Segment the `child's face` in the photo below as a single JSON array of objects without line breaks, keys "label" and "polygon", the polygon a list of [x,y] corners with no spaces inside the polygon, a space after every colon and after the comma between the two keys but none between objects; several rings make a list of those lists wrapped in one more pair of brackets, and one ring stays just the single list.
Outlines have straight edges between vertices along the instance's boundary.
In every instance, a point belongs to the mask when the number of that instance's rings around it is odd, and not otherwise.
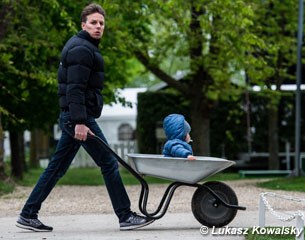
[{"label": "child's face", "polygon": [[189,132],[186,136],[185,140],[188,144],[191,140],[191,138]]}]

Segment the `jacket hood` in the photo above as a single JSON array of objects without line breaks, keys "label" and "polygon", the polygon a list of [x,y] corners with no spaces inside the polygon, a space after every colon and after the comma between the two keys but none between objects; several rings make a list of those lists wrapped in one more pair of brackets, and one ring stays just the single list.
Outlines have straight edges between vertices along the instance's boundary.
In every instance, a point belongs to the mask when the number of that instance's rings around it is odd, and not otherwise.
[{"label": "jacket hood", "polygon": [[164,119],[163,123],[163,127],[168,140],[177,139],[181,139],[179,140],[185,141],[186,134],[190,132],[191,129],[190,126],[185,119],[183,115],[177,114],[170,114]]}]

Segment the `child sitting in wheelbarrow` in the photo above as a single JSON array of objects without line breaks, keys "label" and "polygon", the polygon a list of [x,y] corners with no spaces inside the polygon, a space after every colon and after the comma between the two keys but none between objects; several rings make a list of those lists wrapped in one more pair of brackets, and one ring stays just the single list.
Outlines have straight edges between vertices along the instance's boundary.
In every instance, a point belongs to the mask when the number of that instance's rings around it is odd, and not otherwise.
[{"label": "child sitting in wheelbarrow", "polygon": [[167,141],[164,146],[163,151],[164,156],[169,157],[179,157],[186,158],[189,160],[195,160],[193,153],[192,148],[190,144],[191,140],[190,134],[191,128],[189,124],[185,119],[183,115],[177,114],[170,114],[165,118],[163,122],[163,126],[165,133],[167,137]]}]

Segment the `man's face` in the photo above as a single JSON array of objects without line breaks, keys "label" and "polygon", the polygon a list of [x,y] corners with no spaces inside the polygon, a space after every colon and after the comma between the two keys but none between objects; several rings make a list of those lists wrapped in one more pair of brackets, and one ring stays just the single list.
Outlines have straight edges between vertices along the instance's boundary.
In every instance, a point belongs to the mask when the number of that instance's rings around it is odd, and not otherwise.
[{"label": "man's face", "polygon": [[95,39],[99,39],[102,37],[104,29],[105,23],[104,16],[99,13],[94,13],[87,16],[87,20],[86,22],[82,22],[82,29],[88,32],[91,37]]}]

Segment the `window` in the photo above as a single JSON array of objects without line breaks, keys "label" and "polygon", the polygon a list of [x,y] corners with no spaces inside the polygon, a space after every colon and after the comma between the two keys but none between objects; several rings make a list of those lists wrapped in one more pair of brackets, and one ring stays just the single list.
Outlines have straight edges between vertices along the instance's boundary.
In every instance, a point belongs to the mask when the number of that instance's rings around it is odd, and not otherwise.
[{"label": "window", "polygon": [[134,130],[133,129],[131,125],[126,123],[119,125],[118,134],[118,139],[121,140],[134,140],[135,138]]}]

